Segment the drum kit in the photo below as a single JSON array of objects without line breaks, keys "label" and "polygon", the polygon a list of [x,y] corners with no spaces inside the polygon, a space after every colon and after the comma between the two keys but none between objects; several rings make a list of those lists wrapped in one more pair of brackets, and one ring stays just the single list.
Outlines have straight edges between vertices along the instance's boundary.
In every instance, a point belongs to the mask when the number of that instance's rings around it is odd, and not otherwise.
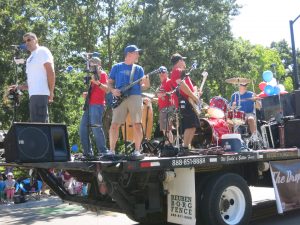
[{"label": "drum kit", "polygon": [[[202,101],[202,110],[204,115],[205,113],[205,118],[199,118],[200,126],[201,127],[197,128],[191,144],[193,148],[206,148],[214,146],[221,146],[222,135],[226,134],[235,133],[239,131],[247,129],[245,112],[239,110],[240,108],[240,102],[235,108],[231,108],[229,102],[224,98],[219,96],[215,96],[210,100],[209,105]],[[143,126],[152,128],[153,122],[153,111],[149,115],[149,107],[143,107],[145,111],[147,108],[147,112],[145,117],[143,117]],[[236,77],[238,78],[231,78],[224,81],[230,84],[237,85],[237,87],[241,84],[249,83],[251,79]],[[149,93],[142,93],[144,98],[150,99],[150,105],[152,101],[157,101],[157,98],[155,98],[155,94]],[[144,134],[149,141],[151,133],[151,131],[148,135],[147,129],[145,129]],[[250,98],[248,99],[244,99],[241,101],[256,101],[258,98]],[[177,137],[176,142],[176,146],[179,145]],[[174,118],[175,113],[171,113],[174,114],[169,118]],[[175,128],[177,125],[178,121],[175,117],[175,121],[177,120]],[[127,141],[128,139],[132,139],[132,137],[127,137]],[[241,127],[243,129],[237,129]],[[129,128],[129,132],[127,133],[131,133]],[[152,106],[150,108],[152,111]],[[128,121],[129,125],[131,123]]]},{"label": "drum kit", "polygon": [[[245,101],[251,101],[255,102],[258,98],[254,98],[256,97],[241,100],[237,106],[233,108],[231,108],[227,100],[219,96],[215,96],[210,100],[209,105],[205,104],[202,108],[205,112],[207,118],[200,118],[200,128],[197,128],[195,135],[192,141],[192,146],[195,148],[200,148],[214,146],[219,146],[221,142],[222,135],[226,134],[235,133],[239,133],[244,134],[245,141],[248,145],[249,141],[254,142],[249,136],[248,130],[248,126],[246,123],[246,113],[240,110],[240,102]],[[231,78],[224,81],[230,84],[237,85],[238,88],[240,84],[250,83],[250,79],[237,77],[238,78]]]}]

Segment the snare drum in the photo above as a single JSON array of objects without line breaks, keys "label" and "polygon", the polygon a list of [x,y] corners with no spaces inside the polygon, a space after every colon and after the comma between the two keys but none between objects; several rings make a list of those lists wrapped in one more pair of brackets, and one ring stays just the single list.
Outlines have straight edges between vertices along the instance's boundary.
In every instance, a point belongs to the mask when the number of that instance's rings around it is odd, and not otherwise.
[{"label": "snare drum", "polygon": [[241,125],[245,124],[245,112],[236,110],[230,110],[232,111],[228,111],[227,116],[227,122],[235,125]]},{"label": "snare drum", "polygon": [[216,145],[220,145],[221,143],[221,138],[223,134],[227,134],[231,132],[230,131],[228,125],[225,120],[212,118],[206,119],[201,118],[200,121],[200,127],[196,129],[195,135],[194,136],[192,140],[192,146],[195,148],[204,148]]},{"label": "snare drum", "polygon": [[210,117],[219,119],[223,119],[225,116],[227,111],[228,105],[228,101],[222,97],[216,96],[217,97],[213,97],[210,101],[209,107],[207,111],[210,116]]}]

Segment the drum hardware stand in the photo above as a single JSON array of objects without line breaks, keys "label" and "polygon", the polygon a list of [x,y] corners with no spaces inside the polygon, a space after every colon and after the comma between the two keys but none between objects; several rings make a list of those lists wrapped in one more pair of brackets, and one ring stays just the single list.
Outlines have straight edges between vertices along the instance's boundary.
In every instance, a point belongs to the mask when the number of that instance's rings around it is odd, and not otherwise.
[{"label": "drum hardware stand", "polygon": [[141,125],[143,137],[142,143],[141,144],[143,148],[142,150],[144,153],[145,149],[148,149],[150,154],[157,155],[158,151],[159,150],[157,150],[160,145],[160,143],[156,146],[154,146],[146,136],[147,136],[148,123],[149,111],[149,107],[150,107],[147,103],[146,107],[147,107],[145,123],[145,130],[144,130],[142,122]]}]

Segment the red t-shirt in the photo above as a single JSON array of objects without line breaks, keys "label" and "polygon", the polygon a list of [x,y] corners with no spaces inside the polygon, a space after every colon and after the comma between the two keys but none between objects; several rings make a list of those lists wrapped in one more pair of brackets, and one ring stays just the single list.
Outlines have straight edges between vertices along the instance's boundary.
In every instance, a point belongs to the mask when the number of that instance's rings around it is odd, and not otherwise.
[{"label": "red t-shirt", "polygon": [[[103,105],[105,105],[105,94],[106,94],[104,90],[102,89],[97,85],[93,83],[92,83],[90,99],[89,103],[92,105],[98,104]],[[103,71],[102,70],[99,76],[99,79],[100,83],[105,84],[107,84],[108,78],[107,74]]]},{"label": "red t-shirt", "polygon": [[[164,95],[166,96],[158,97],[158,105],[160,111],[163,108],[168,107],[172,105],[172,101],[171,96],[170,96]],[[167,92],[171,92],[173,88],[172,87],[171,80],[168,78],[162,82],[160,87],[159,88],[159,92],[163,94]]]},{"label": "red t-shirt", "polygon": [[[176,88],[178,84],[177,83],[176,81],[179,79],[182,80],[181,75],[183,71],[183,70],[179,68],[176,68],[172,70],[171,75],[171,82],[173,87]],[[194,90],[194,87],[191,80],[189,76],[187,76],[184,81],[193,93]],[[186,94],[181,90],[180,91],[180,95],[184,97],[186,99],[188,99],[188,95]],[[178,107],[178,99],[177,95],[174,95],[174,99],[176,107]]]}]

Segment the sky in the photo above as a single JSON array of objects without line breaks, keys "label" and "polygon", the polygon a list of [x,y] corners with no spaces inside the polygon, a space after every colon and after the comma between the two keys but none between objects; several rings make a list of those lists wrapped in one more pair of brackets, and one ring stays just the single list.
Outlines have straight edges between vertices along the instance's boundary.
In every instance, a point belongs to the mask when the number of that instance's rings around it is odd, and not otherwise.
[{"label": "sky", "polygon": [[[231,23],[232,30],[234,37],[241,37],[246,40],[248,40],[253,44],[260,44],[264,46],[270,46],[272,41],[279,41],[284,39],[291,45],[290,31],[289,20],[293,20],[297,18],[298,15],[300,15],[300,0],[237,0],[238,4],[244,7],[240,9],[240,13],[238,16],[234,17]],[[296,48],[300,48],[300,17],[293,25],[294,29],[295,43]]]}]

